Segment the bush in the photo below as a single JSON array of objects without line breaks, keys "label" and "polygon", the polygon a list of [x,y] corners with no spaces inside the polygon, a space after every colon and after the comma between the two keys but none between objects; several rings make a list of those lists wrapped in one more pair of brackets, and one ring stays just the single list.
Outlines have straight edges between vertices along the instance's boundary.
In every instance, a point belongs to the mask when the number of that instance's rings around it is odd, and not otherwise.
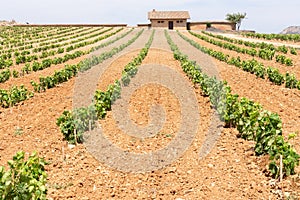
[{"label": "bush", "polygon": [[64,53],[64,48],[59,48],[57,51],[58,54]]},{"label": "bush", "polygon": [[291,47],[290,48],[290,53],[294,55],[297,55],[297,52],[295,48]]},{"label": "bush", "polygon": [[283,75],[279,73],[279,70],[271,67],[268,67],[267,70],[268,78],[269,80],[277,85],[279,85],[283,84],[284,80],[284,76]]},{"label": "bush", "polygon": [[4,89],[0,89],[0,106],[5,108],[14,106],[16,104],[32,97],[33,95],[33,93],[28,91],[28,89],[23,85],[19,86],[21,87],[14,86],[10,89],[6,90]]},{"label": "bush", "polygon": [[24,67],[23,66],[22,70],[23,76],[25,74],[29,74],[32,70],[29,63],[26,63]]},{"label": "bush", "polygon": [[11,76],[11,71],[8,69],[1,71],[0,74],[0,83],[2,83],[8,80]]},{"label": "bush", "polygon": [[296,75],[290,74],[287,72],[285,78],[285,86],[286,88],[290,88],[292,89],[297,87],[297,84],[298,82],[295,76]]},{"label": "bush", "polygon": [[8,164],[10,168],[9,170],[5,171],[5,168],[1,166],[0,169],[0,199],[16,199],[29,200],[46,199],[47,188],[45,186],[47,178],[47,175],[45,171],[45,167],[46,163],[43,158],[38,157],[36,152],[30,155],[26,162],[24,159],[26,154],[22,151],[16,153],[12,160],[8,161]]},{"label": "bush", "polygon": [[17,70],[13,70],[13,76],[14,78],[18,78],[19,76],[19,72]]},{"label": "bush", "polygon": [[[82,143],[83,141],[83,133],[89,130],[89,128],[94,129],[96,125],[97,115],[96,117],[96,112],[94,106],[90,106],[86,108],[79,108],[74,110],[73,112],[65,110],[62,115],[58,118],[56,123],[60,128],[60,129],[64,136],[64,139],[68,141],[69,143],[73,144],[78,143]],[[75,129],[76,131],[76,137],[75,134]]]},{"label": "bush", "polygon": [[206,27],[207,29],[212,27],[211,23],[206,23]]}]

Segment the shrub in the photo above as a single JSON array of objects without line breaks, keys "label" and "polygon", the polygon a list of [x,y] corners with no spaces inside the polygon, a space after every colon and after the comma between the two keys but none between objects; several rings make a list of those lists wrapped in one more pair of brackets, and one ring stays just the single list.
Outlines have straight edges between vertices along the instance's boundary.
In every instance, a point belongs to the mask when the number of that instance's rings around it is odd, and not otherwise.
[{"label": "shrub", "polygon": [[14,78],[18,78],[19,76],[19,72],[17,70],[13,70],[13,76]]},{"label": "shrub", "polygon": [[[97,120],[96,112],[94,106],[90,106],[86,108],[85,107],[76,109],[73,112],[68,110],[64,111],[62,115],[58,118],[56,123],[60,128],[60,129],[64,136],[64,139],[68,141],[69,143],[73,144],[78,143],[82,143],[83,141],[83,133],[87,131],[91,128],[92,129],[94,129],[96,125],[96,118]],[[75,129],[76,131],[76,137],[75,134]]]},{"label": "shrub", "polygon": [[279,73],[279,70],[271,67],[268,67],[267,70],[268,78],[269,80],[277,85],[279,85],[283,84],[284,80],[284,76],[283,75]]},{"label": "shrub", "polygon": [[210,23],[206,23],[206,28],[211,28],[212,26],[212,24]]},{"label": "shrub", "polygon": [[297,55],[297,52],[295,48],[291,47],[290,48],[290,53],[294,55]]},{"label": "shrub", "polygon": [[45,167],[46,163],[44,159],[39,157],[36,152],[32,153],[25,162],[25,153],[22,151],[16,153],[12,160],[8,161],[9,168],[6,172],[4,167],[0,166],[0,199],[16,199],[29,200],[46,199],[47,188],[45,186],[47,178],[47,175],[45,171]]},{"label": "shrub", "polygon": [[288,72],[286,73],[285,82],[285,87],[288,88],[292,88],[290,89],[294,88],[298,87],[297,86],[298,81],[297,80],[295,76],[296,75],[290,74]]}]

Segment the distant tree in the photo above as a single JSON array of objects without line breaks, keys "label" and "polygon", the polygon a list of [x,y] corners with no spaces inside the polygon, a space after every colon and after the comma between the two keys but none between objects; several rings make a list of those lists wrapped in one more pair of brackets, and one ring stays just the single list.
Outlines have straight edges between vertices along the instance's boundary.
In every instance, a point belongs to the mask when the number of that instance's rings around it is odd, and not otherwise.
[{"label": "distant tree", "polygon": [[246,13],[233,13],[231,14],[227,14],[226,16],[226,20],[230,21],[231,22],[236,23],[236,24],[238,28],[239,31],[241,24],[242,20],[246,17]]},{"label": "distant tree", "polygon": [[206,22],[206,27],[207,29],[212,27],[212,24],[208,22],[207,24]]}]

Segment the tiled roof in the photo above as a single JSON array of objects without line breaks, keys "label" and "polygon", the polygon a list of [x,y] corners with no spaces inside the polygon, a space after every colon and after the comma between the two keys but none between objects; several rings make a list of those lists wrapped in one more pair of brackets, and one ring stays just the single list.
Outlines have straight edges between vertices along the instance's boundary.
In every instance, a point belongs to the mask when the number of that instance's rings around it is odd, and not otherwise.
[{"label": "tiled roof", "polygon": [[148,17],[149,21],[151,19],[190,19],[190,16],[188,11],[158,11],[154,10],[150,12],[148,12]]}]

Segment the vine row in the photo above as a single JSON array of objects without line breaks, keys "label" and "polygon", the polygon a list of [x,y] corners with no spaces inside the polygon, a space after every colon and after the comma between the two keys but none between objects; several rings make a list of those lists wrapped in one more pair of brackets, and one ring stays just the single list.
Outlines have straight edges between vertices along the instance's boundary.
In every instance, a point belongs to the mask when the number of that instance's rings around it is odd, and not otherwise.
[{"label": "vine row", "polygon": [[209,55],[217,59],[230,65],[233,65],[243,70],[252,74],[255,74],[258,78],[262,78],[263,79],[268,78],[268,80],[276,85],[282,85],[284,82],[286,88],[295,89],[293,88],[298,89],[300,90],[300,80],[297,80],[294,74],[291,74],[288,72],[284,75],[280,73],[278,69],[271,67],[266,68],[263,64],[254,59],[250,60],[241,60],[239,56],[237,57],[231,57],[227,55],[220,51],[216,51],[212,49],[204,47],[199,44],[193,40],[190,39],[182,34],[178,32],[176,33],[180,34],[178,35],[195,47],[204,53]]},{"label": "vine row", "polygon": [[[240,134],[239,136],[247,140],[254,140],[256,143],[254,148],[256,155],[261,155],[268,154],[270,159],[269,167],[268,168],[270,173],[275,177],[279,177],[279,170],[280,166],[279,162],[280,156],[282,156],[283,162],[283,173],[286,177],[295,173],[295,167],[299,165],[299,160],[300,156],[296,152],[290,143],[286,142],[282,134],[282,122],[278,114],[263,109],[261,105],[250,100],[244,97],[239,98],[238,94],[232,94],[230,86],[229,87],[225,81],[219,81],[214,77],[209,77],[205,74],[203,74],[201,68],[192,61],[188,60],[187,56],[182,54],[167,32],[166,30],[165,32],[168,42],[174,54],[174,58],[180,61],[183,70],[194,83],[199,85],[204,95],[208,95],[213,108],[215,108],[221,118],[225,123],[225,127],[236,127]],[[292,133],[289,137],[293,137]]]}]

